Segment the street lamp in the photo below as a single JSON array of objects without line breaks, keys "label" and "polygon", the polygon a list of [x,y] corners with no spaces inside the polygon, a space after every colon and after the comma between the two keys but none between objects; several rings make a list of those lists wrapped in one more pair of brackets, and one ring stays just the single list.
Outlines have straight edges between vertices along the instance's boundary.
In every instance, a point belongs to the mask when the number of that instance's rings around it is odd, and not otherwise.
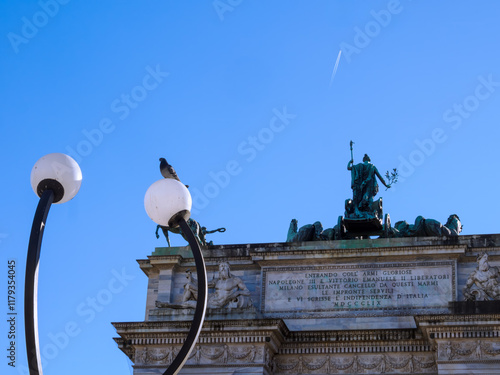
[{"label": "street lamp", "polygon": [[173,375],[178,373],[188,358],[195,345],[201,330],[205,316],[207,303],[207,279],[205,265],[200,246],[193,233],[186,221],[189,217],[192,204],[191,196],[186,186],[176,179],[170,178],[165,178],[155,182],[150,186],[145,195],[144,202],[145,208],[148,215],[153,221],[160,225],[175,228],[180,227],[182,231],[186,236],[194,256],[197,274],[198,284],[198,294],[193,321],[187,337],[181,349],[163,375]]},{"label": "street lamp", "polygon": [[52,203],[63,203],[72,199],[77,193],[81,185],[82,176],[80,168],[76,161],[67,155],[59,153],[54,153],[43,156],[36,162],[31,172],[31,186],[40,199],[34,217],[28,248],[25,279],[24,317],[25,323],[25,332],[28,363],[30,375],[42,375],[42,370],[39,344],[38,329],[37,295],[38,287],[38,268],[42,239],[46,220]]}]

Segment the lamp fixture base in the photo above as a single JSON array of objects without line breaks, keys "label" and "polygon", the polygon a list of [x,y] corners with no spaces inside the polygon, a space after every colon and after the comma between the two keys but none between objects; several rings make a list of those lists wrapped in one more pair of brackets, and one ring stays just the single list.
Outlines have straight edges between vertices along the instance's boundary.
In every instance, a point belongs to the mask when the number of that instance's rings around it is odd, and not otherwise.
[{"label": "lamp fixture base", "polygon": [[188,210],[182,210],[172,216],[168,222],[168,226],[171,228],[176,228],[180,226],[179,222],[182,218],[183,219],[186,221],[189,219],[190,215],[190,211]]},{"label": "lamp fixture base", "polygon": [[53,203],[57,203],[58,202],[63,198],[64,194],[64,188],[62,184],[56,180],[52,179],[43,179],[37,186],[37,194],[40,198],[46,190],[51,190],[54,192],[54,196]]}]

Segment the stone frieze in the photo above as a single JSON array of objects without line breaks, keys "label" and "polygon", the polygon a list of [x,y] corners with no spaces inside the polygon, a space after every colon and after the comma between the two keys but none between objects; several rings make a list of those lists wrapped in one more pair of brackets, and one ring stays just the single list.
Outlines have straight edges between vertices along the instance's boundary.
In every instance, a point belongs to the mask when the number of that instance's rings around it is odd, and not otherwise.
[{"label": "stone frieze", "polygon": [[387,355],[385,354],[365,356],[352,354],[354,355],[330,356],[322,356],[306,357],[301,355],[297,358],[296,356],[276,356],[274,362],[275,374],[281,374],[375,374],[426,373],[432,374],[436,372],[436,363],[432,354],[426,355],[401,354]]}]

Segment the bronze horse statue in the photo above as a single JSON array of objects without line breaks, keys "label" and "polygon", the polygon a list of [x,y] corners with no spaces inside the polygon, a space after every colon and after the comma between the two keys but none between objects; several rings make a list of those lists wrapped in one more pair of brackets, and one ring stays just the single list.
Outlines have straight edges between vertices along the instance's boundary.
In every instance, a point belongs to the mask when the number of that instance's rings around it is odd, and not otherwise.
[{"label": "bronze horse statue", "polygon": [[[225,232],[227,228],[220,228],[210,231],[206,230],[206,227],[201,227],[199,223],[195,219],[189,218],[187,222],[195,236],[200,245],[206,247],[207,245],[205,235],[208,234],[218,232]],[[167,241],[169,247],[171,246],[168,232],[177,234],[181,234],[184,239],[189,242],[180,227],[174,228],[166,226],[157,225],[156,232],[155,231],[156,238],[159,238],[158,230],[161,229]],[[208,245],[213,245],[213,241],[209,241]]]},{"label": "bronze horse statue", "polygon": [[297,219],[292,219],[288,230],[286,242],[296,242],[324,240],[333,240],[335,237],[335,228],[328,228],[324,230],[321,222],[317,221],[313,224],[308,224],[298,228],[298,223]]},{"label": "bronze horse statue", "polygon": [[457,214],[451,214],[444,225],[433,219],[426,219],[419,215],[415,220],[415,224],[409,224],[405,221],[398,221],[391,230],[394,237],[407,237],[430,236],[458,236],[463,227]]}]

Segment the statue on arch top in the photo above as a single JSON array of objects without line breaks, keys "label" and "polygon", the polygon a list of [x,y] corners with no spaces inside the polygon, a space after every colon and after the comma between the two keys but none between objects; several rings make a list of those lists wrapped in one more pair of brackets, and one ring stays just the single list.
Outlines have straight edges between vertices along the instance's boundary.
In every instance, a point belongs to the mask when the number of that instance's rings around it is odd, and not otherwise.
[{"label": "statue on arch top", "polygon": [[[351,187],[353,191],[353,199],[346,201],[346,218],[376,218],[381,219],[382,212],[376,208],[377,204],[374,204],[374,198],[377,194],[379,190],[377,179],[387,188],[391,188],[391,183],[386,183],[384,179],[376,167],[372,164],[369,156],[365,153],[362,163],[354,164],[352,149],[353,141],[350,142],[351,155],[351,159],[348,163],[347,168],[351,173]],[[393,175],[393,182],[397,180],[397,175]],[[387,172],[386,176],[390,177]]]}]

